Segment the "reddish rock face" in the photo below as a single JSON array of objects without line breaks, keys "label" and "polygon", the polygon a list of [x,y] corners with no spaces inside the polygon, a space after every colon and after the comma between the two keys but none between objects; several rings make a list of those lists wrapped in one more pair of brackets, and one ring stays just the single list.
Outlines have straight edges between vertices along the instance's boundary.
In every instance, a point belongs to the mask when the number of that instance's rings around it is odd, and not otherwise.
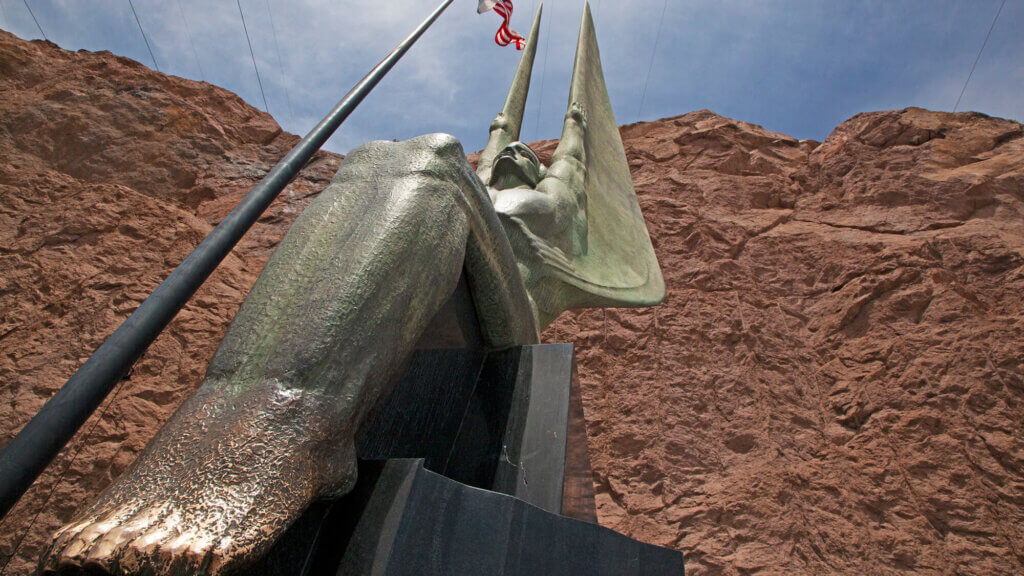
[{"label": "reddish rock face", "polygon": [[820,573],[1024,574],[1024,433],[1024,141],[1021,124],[970,113],[953,115],[912,109],[858,115],[837,128],[824,143],[802,142],[705,111],[622,129],[641,204],[667,280],[668,298],[659,309],[590,311],[564,315],[546,334],[547,339],[576,341],[601,523],[637,538],[685,550],[690,574]]},{"label": "reddish rock face", "polygon": [[[222,88],[156,73],[133,61],[106,53],[66,52],[46,42],[24,42],[0,30],[0,416],[0,445],[5,444],[103,341],[299,138],[281,131],[273,119]],[[341,157],[322,152],[308,165],[135,366],[131,378],[122,383],[0,525],[0,573],[27,576],[50,534],[125,469],[185,397],[198,386],[218,342],[270,253],[296,215],[332,177]]]},{"label": "reddish rock face", "polygon": [[[640,539],[685,550],[690,574],[821,573],[1016,574],[1024,572],[1024,275],[1024,140],[1020,124],[969,113],[949,114],[912,109],[857,115],[821,143],[797,140],[705,111],[621,129],[636,186],[668,286],[666,304],[654,309],[567,313],[544,334],[549,341],[576,341],[601,523]],[[297,139],[232,94],[213,86],[162,75],[107,53],[65,52],[46,42],[26,43],[0,31],[0,395],[0,443],[5,443],[170,270]],[[29,574],[47,536],[129,465],[157,428],[198,384],[217,343],[273,247],[311,196],[326,184],[341,158],[324,152],[301,174],[181,314],[0,527],[0,566],[10,559],[7,574]],[[535,145],[546,160],[555,142]]]}]

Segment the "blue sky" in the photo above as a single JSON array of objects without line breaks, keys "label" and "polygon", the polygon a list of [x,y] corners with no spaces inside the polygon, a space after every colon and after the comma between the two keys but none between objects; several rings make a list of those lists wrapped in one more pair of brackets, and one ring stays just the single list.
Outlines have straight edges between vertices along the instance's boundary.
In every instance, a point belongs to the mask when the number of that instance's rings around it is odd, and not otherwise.
[{"label": "blue sky", "polygon": [[[822,139],[838,124],[858,112],[915,106],[951,111],[1001,0],[946,1],[942,0],[760,0],[592,0],[596,26],[612,102],[620,124],[681,114],[703,108],[801,138]],[[304,134],[340,97],[436,6],[435,0],[241,0],[271,113],[287,131]],[[476,14],[476,0],[457,0],[331,140],[327,148],[342,153],[369,139],[402,139],[429,132],[449,132],[460,138],[469,152],[485,144],[487,127],[502,102],[520,53],[493,44],[498,16]],[[264,107],[234,0],[133,0],[162,72],[225,86],[259,109]],[[65,49],[108,50],[153,66],[127,0],[27,0],[49,38]],[[522,138],[528,140],[559,136],[583,0],[548,0]],[[1007,1],[959,108],[1024,121],[1024,0]],[[0,0],[0,27],[28,39],[41,37],[22,0]],[[526,33],[538,0],[517,0],[512,27]],[[279,64],[267,5],[273,13],[283,67]]]}]

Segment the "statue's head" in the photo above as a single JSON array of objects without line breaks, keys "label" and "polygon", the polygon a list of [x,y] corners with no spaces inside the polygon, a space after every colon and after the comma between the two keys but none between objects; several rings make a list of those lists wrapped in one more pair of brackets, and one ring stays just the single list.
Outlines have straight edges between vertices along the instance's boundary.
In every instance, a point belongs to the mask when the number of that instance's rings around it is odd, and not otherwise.
[{"label": "statue's head", "polygon": [[493,166],[490,184],[491,188],[502,189],[513,188],[525,186],[534,189],[546,173],[546,169],[541,163],[535,152],[522,142],[516,141],[508,145],[496,156]]}]

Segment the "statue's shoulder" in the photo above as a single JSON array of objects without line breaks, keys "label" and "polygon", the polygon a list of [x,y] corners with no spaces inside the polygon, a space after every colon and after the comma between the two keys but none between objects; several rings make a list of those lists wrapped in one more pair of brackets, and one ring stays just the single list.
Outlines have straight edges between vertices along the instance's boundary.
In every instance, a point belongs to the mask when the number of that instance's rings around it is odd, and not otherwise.
[{"label": "statue's shoulder", "polygon": [[405,177],[418,175],[440,177],[456,173],[463,173],[469,166],[461,142],[453,135],[442,133],[434,133],[400,141],[381,140],[368,142],[350,151],[345,157],[334,180],[341,180],[369,178],[382,179],[389,177]]},{"label": "statue's shoulder", "polygon": [[428,162],[436,158],[450,158],[465,159],[465,154],[460,141],[453,135],[442,133],[433,133],[399,141],[380,140],[368,142],[352,150],[345,158],[345,162],[360,162],[389,161],[393,159],[408,162]]}]

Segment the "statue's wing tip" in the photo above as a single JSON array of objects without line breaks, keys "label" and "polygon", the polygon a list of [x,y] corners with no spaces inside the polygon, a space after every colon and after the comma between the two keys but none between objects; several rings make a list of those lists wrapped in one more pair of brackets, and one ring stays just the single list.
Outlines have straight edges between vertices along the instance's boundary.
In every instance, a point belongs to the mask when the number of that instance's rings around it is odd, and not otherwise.
[{"label": "statue's wing tip", "polygon": [[[608,95],[589,3],[585,3],[570,88],[569,108],[577,102],[586,108],[588,126],[582,135],[584,150],[586,175],[584,186],[587,202],[587,253],[574,256],[571,269],[559,270],[558,277],[573,288],[566,288],[559,302],[569,308],[604,306],[641,307],[656,305],[665,298],[664,280],[637,198],[624,148]],[[563,139],[554,155],[560,155],[561,145],[569,140]]]},{"label": "statue's wing tip", "polygon": [[584,2],[583,13],[583,26],[588,26],[592,29],[594,26],[592,12],[590,7],[589,2]]},{"label": "statue's wing tip", "polygon": [[507,127],[506,131],[492,131],[487,145],[481,154],[477,168],[477,172],[485,182],[488,180],[495,156],[501,148],[510,142],[519,139],[531,80],[533,65],[537,48],[543,5],[542,3],[538,8],[527,40],[501,112]]}]

